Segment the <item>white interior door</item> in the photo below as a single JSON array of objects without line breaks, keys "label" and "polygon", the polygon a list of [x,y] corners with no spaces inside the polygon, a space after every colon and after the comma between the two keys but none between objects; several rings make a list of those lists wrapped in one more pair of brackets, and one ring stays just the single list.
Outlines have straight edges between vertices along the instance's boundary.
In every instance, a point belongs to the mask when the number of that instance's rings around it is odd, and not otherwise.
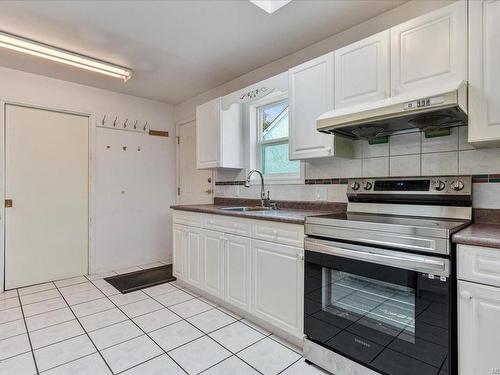
[{"label": "white interior door", "polygon": [[212,203],[213,191],[212,185],[213,173],[212,169],[197,169],[196,164],[196,123],[193,121],[179,126],[178,137],[179,142],[178,147],[179,199],[178,204],[208,204]]},{"label": "white interior door", "polygon": [[5,200],[12,200],[12,207],[5,209],[5,281],[6,289],[15,288],[78,275],[86,274],[88,270],[88,220],[89,162],[88,117],[13,105],[5,105]]}]

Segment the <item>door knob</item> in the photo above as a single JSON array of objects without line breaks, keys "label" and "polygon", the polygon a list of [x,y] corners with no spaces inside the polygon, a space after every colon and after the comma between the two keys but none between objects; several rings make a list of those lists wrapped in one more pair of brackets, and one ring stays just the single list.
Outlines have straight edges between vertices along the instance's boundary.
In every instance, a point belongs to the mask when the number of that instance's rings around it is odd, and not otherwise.
[{"label": "door knob", "polygon": [[208,189],[204,191],[208,194],[212,194],[213,192],[213,190],[212,189]]},{"label": "door knob", "polygon": [[13,206],[13,202],[12,199],[6,199],[5,202],[5,208],[11,208]]}]

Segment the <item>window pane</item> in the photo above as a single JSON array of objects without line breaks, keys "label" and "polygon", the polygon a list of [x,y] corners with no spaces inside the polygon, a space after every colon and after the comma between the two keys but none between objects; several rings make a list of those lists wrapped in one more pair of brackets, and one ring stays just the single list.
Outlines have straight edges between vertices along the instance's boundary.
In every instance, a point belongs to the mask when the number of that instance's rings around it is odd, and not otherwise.
[{"label": "window pane", "polygon": [[267,106],[263,108],[261,113],[262,117],[262,138],[265,140],[270,140],[284,137],[288,137],[288,102],[280,102]]},{"label": "window pane", "polygon": [[300,174],[300,161],[289,161],[289,147],[288,143],[280,143],[278,144],[267,144],[262,145],[262,157],[263,171],[265,175],[276,174],[284,174],[288,173],[293,174]]}]

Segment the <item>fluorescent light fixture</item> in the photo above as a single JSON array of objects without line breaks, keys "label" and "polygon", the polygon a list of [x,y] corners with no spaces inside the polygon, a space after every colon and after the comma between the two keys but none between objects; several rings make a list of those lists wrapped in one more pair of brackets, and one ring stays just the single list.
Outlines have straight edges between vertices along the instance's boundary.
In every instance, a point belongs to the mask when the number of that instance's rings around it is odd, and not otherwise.
[{"label": "fluorescent light fixture", "polygon": [[126,68],[81,55],[27,39],[6,33],[0,31],[0,47],[2,47],[36,56],[58,62],[99,73],[122,79],[126,81],[131,77],[132,71]]},{"label": "fluorescent light fixture", "polygon": [[270,14],[271,14],[276,11],[290,2],[292,1],[290,0],[250,0],[252,3],[265,11]]}]

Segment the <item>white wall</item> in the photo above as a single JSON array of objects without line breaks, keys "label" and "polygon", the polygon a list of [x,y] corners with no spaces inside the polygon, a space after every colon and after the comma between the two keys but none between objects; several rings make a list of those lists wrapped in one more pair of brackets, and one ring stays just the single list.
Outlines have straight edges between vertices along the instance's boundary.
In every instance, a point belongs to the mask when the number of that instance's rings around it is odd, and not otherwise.
[{"label": "white wall", "polygon": [[[168,206],[175,203],[175,153],[173,108],[167,104],[14,70],[0,67],[0,101],[29,104],[54,109],[91,114],[92,127],[95,131],[94,147],[97,172],[95,186],[95,256],[93,260],[96,271],[100,271],[160,260],[171,261],[171,211]],[[171,137],[165,138],[130,132],[98,128],[95,130],[95,122],[102,120],[102,114],[148,120],[152,129],[170,131]],[[121,150],[123,145],[128,145],[127,152]],[[0,267],[0,276],[3,280],[3,267]],[[142,152],[136,152],[139,145]],[[3,128],[3,117],[0,121]],[[105,147],[111,145],[110,150]]]},{"label": "white wall", "polygon": [[346,30],[289,55],[263,66],[211,90],[187,100],[175,106],[174,110],[176,122],[184,121],[195,117],[195,107],[216,97],[225,95],[285,71],[290,68],[361,39],[428,12],[454,2],[453,0],[413,0],[367,21]]}]

